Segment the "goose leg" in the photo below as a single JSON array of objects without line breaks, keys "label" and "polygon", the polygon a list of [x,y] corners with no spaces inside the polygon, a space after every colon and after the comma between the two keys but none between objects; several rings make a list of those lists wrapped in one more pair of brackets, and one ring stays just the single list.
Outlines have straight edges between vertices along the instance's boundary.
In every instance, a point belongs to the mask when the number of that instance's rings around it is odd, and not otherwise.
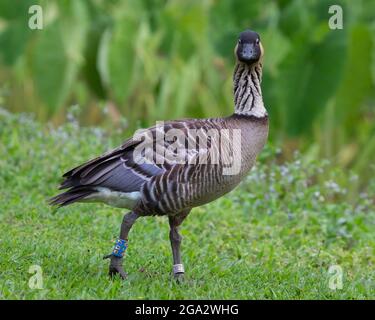
[{"label": "goose leg", "polygon": [[178,229],[181,224],[189,213],[190,209],[189,211],[183,213],[176,216],[170,216],[169,219],[170,229],[170,233],[169,233],[172,251],[173,257],[173,271],[175,279],[179,281],[183,280],[184,274],[184,268],[181,260],[180,247],[182,239]]},{"label": "goose leg", "polygon": [[127,247],[128,239],[128,234],[131,228],[135,222],[139,215],[134,212],[130,212],[125,214],[121,225],[120,236],[116,243],[115,247],[113,251],[110,255],[105,256],[103,259],[110,258],[109,273],[109,277],[113,277],[118,273],[122,279],[126,279],[127,275],[122,266],[123,256]]}]

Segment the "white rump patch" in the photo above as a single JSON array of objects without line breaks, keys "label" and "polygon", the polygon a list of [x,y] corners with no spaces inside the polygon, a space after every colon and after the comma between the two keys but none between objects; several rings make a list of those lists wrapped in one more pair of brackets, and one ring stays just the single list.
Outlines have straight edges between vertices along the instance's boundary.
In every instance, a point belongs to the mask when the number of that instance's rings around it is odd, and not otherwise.
[{"label": "white rump patch", "polygon": [[94,202],[102,202],[114,207],[130,209],[134,209],[133,208],[139,199],[140,199],[141,195],[139,191],[125,193],[125,192],[114,191],[107,188],[101,187],[96,187],[97,192],[92,194],[85,198],[85,201]]}]

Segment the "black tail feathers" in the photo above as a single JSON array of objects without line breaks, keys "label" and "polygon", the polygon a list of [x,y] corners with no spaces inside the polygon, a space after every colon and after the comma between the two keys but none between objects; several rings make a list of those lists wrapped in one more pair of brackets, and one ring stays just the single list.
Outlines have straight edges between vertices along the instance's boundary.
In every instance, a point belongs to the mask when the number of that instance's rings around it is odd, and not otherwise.
[{"label": "black tail feathers", "polygon": [[49,204],[52,205],[56,205],[60,207],[65,206],[66,206],[75,202],[82,200],[91,194],[95,192],[96,191],[90,188],[73,188],[69,190],[49,199]]}]

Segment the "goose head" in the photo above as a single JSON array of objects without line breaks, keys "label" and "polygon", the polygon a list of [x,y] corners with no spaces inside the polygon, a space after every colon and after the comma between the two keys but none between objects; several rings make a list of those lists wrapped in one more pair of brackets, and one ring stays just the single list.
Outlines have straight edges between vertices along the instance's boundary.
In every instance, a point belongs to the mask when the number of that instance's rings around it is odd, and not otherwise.
[{"label": "goose head", "polygon": [[251,30],[246,30],[241,32],[239,36],[238,41],[235,48],[235,53],[236,59],[240,62],[250,65],[258,62],[262,58],[263,54],[263,48],[261,43],[259,34]]}]

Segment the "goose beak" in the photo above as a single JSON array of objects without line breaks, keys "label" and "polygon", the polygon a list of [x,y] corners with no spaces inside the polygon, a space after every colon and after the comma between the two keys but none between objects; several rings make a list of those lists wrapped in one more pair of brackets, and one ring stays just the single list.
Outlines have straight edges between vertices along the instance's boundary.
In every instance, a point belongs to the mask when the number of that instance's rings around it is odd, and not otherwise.
[{"label": "goose beak", "polygon": [[252,43],[244,43],[238,53],[238,57],[241,62],[249,63],[253,63],[259,60],[260,56],[258,51]]}]

